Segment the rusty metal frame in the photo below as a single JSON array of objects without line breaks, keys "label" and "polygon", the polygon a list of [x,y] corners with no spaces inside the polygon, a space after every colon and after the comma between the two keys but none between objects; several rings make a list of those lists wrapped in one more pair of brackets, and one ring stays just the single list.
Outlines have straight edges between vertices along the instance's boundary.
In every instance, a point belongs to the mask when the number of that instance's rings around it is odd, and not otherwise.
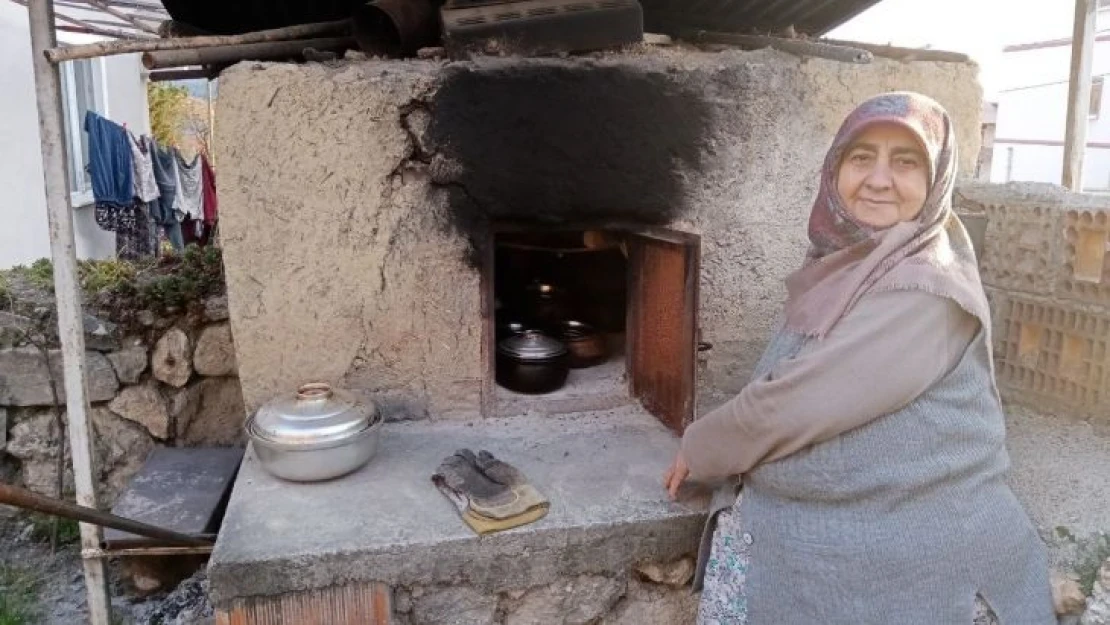
[{"label": "rusty metal frame", "polygon": [[[137,0],[99,0],[87,2],[76,0],[58,0],[61,6],[73,8],[86,3],[93,10],[119,20],[118,29],[98,23],[114,24],[109,20],[97,20],[96,25],[66,14],[56,13],[54,0],[12,0],[27,7],[46,201],[58,318],[58,330],[61,346],[69,441],[78,505],[96,509],[95,475],[92,452],[93,434],[88,415],[90,408],[84,355],[85,350],[80,293],[78,282],[73,216],[69,203],[66,150],[59,66],[49,61],[44,52],[57,46],[57,31],[77,32],[119,38],[136,38],[152,35],[153,27],[141,28],[142,19],[155,17],[164,12],[161,6]],[[111,625],[110,591],[106,573],[106,558],[117,556],[145,556],[211,552],[211,546],[177,548],[153,547],[118,550],[101,549],[102,531],[98,525],[80,523],[82,558],[88,607],[88,621],[93,625]],[[124,9],[141,10],[144,16],[127,19]]]},{"label": "rusty metal frame", "polygon": [[[159,36],[158,29],[160,23],[171,18],[160,3],[140,0],[55,0],[54,5],[53,19],[55,31],[94,35],[118,39],[140,39],[155,38]],[[10,0],[15,3],[29,8],[29,0]]]}]

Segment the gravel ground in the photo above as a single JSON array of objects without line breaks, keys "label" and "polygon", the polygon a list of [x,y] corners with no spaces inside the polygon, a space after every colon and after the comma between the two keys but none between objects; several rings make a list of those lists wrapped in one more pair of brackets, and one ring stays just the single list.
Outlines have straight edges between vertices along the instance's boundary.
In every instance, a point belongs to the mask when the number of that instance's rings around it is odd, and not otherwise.
[{"label": "gravel ground", "polygon": [[[16,571],[35,583],[35,603],[31,608],[33,616],[27,625],[72,625],[85,622],[86,599],[79,548],[76,544],[65,545],[52,555],[48,544],[32,540],[32,524],[20,518],[0,519],[0,566]],[[211,606],[207,598],[207,582],[203,568],[172,591],[143,598],[130,597],[119,577],[117,562],[109,565],[114,619],[122,625],[209,625],[213,622]]]}]

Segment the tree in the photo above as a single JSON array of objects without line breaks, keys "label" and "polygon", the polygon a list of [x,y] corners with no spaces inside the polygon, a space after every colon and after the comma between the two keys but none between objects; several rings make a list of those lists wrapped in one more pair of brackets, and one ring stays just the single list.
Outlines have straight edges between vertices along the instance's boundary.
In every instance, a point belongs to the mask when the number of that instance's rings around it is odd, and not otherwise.
[{"label": "tree", "polygon": [[149,83],[147,87],[148,102],[152,134],[156,141],[164,145],[176,145],[179,141],[179,134],[187,112],[187,105],[189,98],[188,92],[185,88],[161,83]]}]

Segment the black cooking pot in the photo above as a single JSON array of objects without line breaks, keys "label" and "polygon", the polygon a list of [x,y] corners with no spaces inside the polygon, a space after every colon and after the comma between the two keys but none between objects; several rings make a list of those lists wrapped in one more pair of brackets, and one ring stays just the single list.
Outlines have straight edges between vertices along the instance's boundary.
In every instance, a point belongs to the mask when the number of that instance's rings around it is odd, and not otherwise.
[{"label": "black cooking pot", "polygon": [[567,347],[560,342],[538,331],[527,331],[521,334],[499,341],[496,357],[496,382],[509,390],[527,394],[539,394],[551,392],[563,387],[566,382],[569,370]]}]

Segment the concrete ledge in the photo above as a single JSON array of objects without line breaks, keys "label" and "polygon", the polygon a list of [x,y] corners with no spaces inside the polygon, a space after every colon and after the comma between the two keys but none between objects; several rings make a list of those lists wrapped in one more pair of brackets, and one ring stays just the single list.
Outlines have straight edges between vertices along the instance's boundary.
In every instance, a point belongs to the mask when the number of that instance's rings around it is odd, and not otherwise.
[{"label": "concrete ledge", "polygon": [[[313,484],[285,483],[264,472],[250,450],[244,460],[209,568],[211,594],[217,606],[226,607],[233,599],[371,581],[397,585],[465,584],[490,592],[548,584],[564,576],[623,572],[639,561],[670,561],[695,551],[708,502],[701,493],[679,503],[668,501],[660,480],[678,445],[678,440],[656,420],[636,406],[618,410],[560,417],[519,417],[462,423],[425,421],[386,424],[378,456],[360,471],[335,481]],[[431,485],[429,477],[442,458],[461,446],[488,450],[519,467],[553,502],[547,517],[532,525],[479,538],[462,523],[452,505]]]}]

